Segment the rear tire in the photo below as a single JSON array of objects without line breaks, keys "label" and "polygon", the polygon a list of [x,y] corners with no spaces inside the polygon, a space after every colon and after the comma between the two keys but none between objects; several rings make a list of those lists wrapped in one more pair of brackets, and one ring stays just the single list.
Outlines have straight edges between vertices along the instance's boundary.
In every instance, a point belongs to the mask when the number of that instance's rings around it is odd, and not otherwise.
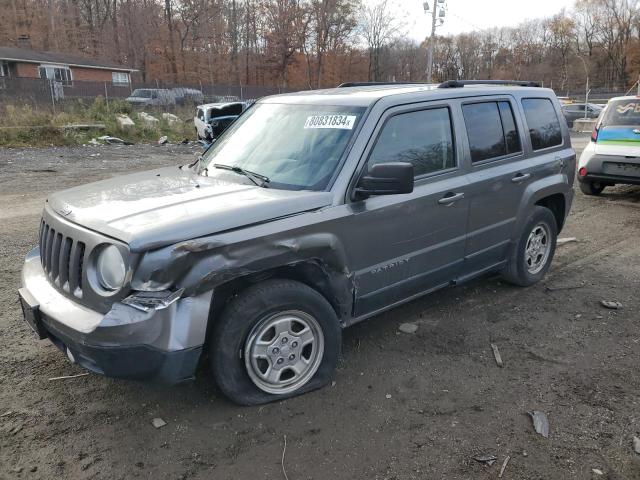
[{"label": "rear tire", "polygon": [[603,191],[606,185],[605,185],[600,182],[580,182],[579,185],[580,189],[585,195],[594,196],[599,196]]},{"label": "rear tire", "polygon": [[321,294],[304,284],[290,280],[268,280],[248,288],[230,301],[215,324],[209,343],[212,372],[218,387],[230,400],[242,405],[258,405],[293,397],[324,386],[330,381],[337,364],[341,346],[341,328],[334,309]]},{"label": "rear tire", "polygon": [[550,267],[555,253],[557,236],[557,226],[555,218],[550,209],[536,205],[525,225],[519,240],[512,252],[507,265],[502,273],[503,278],[510,283],[522,287],[533,285],[542,279]]}]

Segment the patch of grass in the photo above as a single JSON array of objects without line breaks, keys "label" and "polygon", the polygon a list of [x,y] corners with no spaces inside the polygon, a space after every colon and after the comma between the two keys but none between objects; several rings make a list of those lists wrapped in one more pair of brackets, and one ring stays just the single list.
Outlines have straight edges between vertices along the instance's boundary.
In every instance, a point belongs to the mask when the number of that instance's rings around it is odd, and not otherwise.
[{"label": "patch of grass", "polygon": [[[37,109],[29,105],[0,105],[0,146],[7,147],[80,145],[85,144],[93,138],[105,135],[114,136],[133,143],[155,142],[162,136],[166,136],[173,142],[193,137],[193,125],[190,120],[193,116],[193,108],[184,107],[173,113],[180,118],[179,122],[172,124],[162,117],[162,111],[146,110],[149,114],[154,115],[159,121],[153,128],[145,127],[130,104],[121,99],[111,99],[107,100],[99,96],[93,101],[74,100],[58,103],[55,114],[51,111]],[[117,115],[129,115],[136,125],[128,131],[120,130],[117,123]],[[75,124],[103,124],[106,129],[84,130],[63,129],[63,126]]]}]

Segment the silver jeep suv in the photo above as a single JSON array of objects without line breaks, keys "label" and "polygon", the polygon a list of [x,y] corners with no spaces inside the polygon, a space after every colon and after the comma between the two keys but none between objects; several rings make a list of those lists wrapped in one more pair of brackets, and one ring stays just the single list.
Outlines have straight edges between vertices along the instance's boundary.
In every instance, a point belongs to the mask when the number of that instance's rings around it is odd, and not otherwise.
[{"label": "silver jeep suv", "polygon": [[166,168],[110,179],[50,195],[40,223],[40,246],[28,253],[22,273],[21,301],[25,318],[41,339],[48,338],[76,363],[96,373],[130,379],[151,379],[174,383],[192,378],[201,360],[209,360],[216,383],[227,396],[240,404],[259,404],[307,392],[328,383],[339,357],[342,329],[419,296],[496,270],[515,285],[528,286],[540,280],[551,266],[556,240],[572,203],[575,156],[555,93],[529,82],[451,81],[439,85],[401,84],[345,84],[338,88],[268,97],[251,106],[195,164]]}]

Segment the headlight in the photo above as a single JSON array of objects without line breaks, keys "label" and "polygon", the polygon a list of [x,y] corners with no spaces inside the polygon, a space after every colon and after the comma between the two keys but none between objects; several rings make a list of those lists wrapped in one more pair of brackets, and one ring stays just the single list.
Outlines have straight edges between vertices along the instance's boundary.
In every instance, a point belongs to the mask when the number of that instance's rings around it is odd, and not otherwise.
[{"label": "headlight", "polygon": [[117,247],[110,245],[102,250],[97,258],[96,267],[97,278],[101,286],[108,290],[117,290],[121,288],[124,283],[126,274],[126,269],[124,260],[120,252]]}]

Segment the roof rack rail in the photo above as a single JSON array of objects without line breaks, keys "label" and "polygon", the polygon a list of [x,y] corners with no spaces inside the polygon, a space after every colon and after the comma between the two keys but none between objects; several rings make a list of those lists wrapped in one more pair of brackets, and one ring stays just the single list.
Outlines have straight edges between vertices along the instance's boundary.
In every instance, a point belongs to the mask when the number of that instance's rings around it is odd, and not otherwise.
[{"label": "roof rack rail", "polygon": [[449,80],[441,83],[437,88],[461,88],[467,85],[505,85],[529,87],[540,87],[540,83],[533,81],[504,80]]},{"label": "roof rack rail", "polygon": [[355,87],[368,86],[375,86],[398,85],[429,85],[423,82],[347,82],[340,84],[337,88]]}]

